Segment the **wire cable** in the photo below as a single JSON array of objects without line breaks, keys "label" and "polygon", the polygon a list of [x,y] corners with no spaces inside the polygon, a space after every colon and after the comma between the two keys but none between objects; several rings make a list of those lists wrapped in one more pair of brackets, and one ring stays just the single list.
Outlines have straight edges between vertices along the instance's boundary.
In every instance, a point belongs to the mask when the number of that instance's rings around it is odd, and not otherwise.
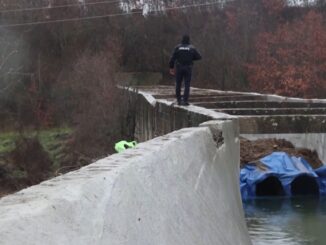
[{"label": "wire cable", "polygon": [[73,7],[80,7],[92,5],[97,5],[115,3],[128,3],[120,0],[111,0],[109,1],[101,1],[93,2],[75,3],[59,5],[45,6],[38,7],[22,8],[3,9],[0,9],[0,13],[22,12],[28,11],[45,10],[51,10],[60,8]]},{"label": "wire cable", "polygon": [[[0,28],[16,27],[27,26],[39,25],[43,24],[58,23],[69,22],[82,21],[98,19],[103,18],[114,17],[131,15],[138,14],[143,14],[143,11],[133,11],[135,12],[125,13],[119,13],[103,15],[85,17],[79,18],[81,17],[65,19],[50,20],[46,21],[28,22],[24,23],[8,24],[0,25]],[[170,7],[166,8],[163,10],[157,10],[149,11],[148,14],[160,12],[169,11],[176,9],[185,9],[195,7],[209,6],[217,4],[219,4],[219,2],[212,2],[214,3],[209,3],[195,4],[187,5],[176,7]]]},{"label": "wire cable", "polygon": [[60,5],[46,6],[41,7],[27,8],[20,8],[4,10],[0,10],[0,13],[4,13],[21,12],[29,11],[44,10],[49,10],[61,8],[72,7],[81,7],[91,5],[109,4],[114,3],[119,3],[122,1],[118,0],[112,0],[108,1],[104,1],[92,2],[79,3]]}]

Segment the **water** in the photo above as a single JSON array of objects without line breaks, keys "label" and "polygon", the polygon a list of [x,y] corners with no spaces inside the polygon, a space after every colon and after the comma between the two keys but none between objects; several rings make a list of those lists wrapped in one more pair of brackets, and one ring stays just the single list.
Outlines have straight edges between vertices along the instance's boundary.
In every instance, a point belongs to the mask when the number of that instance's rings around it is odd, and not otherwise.
[{"label": "water", "polygon": [[258,199],[250,201],[244,203],[244,207],[248,229],[253,243],[255,245],[326,245],[326,198],[306,197],[294,198],[290,199],[280,198]]}]

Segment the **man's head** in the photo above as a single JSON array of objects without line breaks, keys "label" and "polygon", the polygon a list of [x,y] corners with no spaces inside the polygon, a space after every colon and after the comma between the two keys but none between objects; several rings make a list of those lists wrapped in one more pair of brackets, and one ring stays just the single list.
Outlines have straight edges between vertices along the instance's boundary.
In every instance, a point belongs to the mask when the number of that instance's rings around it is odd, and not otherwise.
[{"label": "man's head", "polygon": [[181,43],[184,44],[190,44],[190,39],[189,35],[185,34],[186,35],[183,35]]}]

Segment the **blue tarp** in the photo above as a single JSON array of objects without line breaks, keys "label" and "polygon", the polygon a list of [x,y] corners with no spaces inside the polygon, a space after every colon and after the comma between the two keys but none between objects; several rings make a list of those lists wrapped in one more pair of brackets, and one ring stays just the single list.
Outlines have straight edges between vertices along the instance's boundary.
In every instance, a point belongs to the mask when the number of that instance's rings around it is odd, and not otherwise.
[{"label": "blue tarp", "polygon": [[263,165],[259,167],[254,164],[248,164],[243,168],[241,169],[240,176],[240,184],[241,194],[243,199],[247,199],[252,198],[256,196],[256,185],[271,176],[275,177],[279,180],[283,187],[286,196],[291,196],[291,184],[293,180],[302,175],[305,175],[310,177],[315,178],[319,186],[319,191],[321,195],[326,194],[326,166],[314,170],[308,163],[304,158],[291,156],[284,152],[275,152],[259,160]]},{"label": "blue tarp", "polygon": [[326,195],[326,166],[323,166],[317,169],[315,169],[315,171],[318,176],[318,182],[320,189],[320,194],[322,195]]}]

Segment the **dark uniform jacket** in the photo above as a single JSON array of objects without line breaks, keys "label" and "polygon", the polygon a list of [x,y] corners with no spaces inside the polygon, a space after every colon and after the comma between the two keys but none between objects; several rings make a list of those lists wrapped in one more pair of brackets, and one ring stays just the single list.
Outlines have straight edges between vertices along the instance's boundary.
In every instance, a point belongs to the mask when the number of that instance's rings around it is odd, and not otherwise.
[{"label": "dark uniform jacket", "polygon": [[200,60],[201,58],[201,56],[194,46],[190,44],[178,44],[180,45],[176,46],[173,53],[169,63],[170,68],[173,69],[175,65],[189,66],[193,65],[193,61]]}]

